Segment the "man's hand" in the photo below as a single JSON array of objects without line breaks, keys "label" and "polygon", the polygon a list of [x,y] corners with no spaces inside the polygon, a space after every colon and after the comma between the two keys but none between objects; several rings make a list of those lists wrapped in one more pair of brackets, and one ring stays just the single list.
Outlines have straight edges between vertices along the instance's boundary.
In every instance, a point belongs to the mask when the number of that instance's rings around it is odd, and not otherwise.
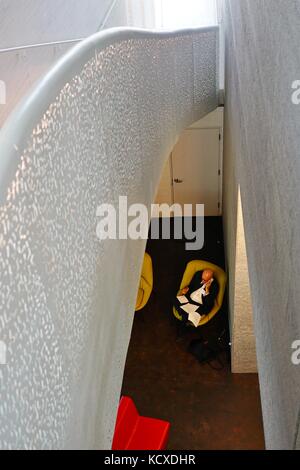
[{"label": "man's hand", "polygon": [[189,287],[186,287],[182,289],[180,293],[181,295],[185,295],[189,290]]}]

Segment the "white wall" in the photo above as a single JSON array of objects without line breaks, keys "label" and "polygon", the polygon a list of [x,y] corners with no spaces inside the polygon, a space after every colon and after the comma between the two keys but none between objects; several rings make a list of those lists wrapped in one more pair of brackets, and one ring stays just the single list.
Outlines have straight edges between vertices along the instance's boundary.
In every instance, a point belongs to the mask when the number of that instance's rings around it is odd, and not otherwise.
[{"label": "white wall", "polygon": [[[69,50],[78,40],[86,37],[102,29],[119,26],[130,26],[154,28],[154,7],[153,0],[142,1],[137,0],[0,0],[0,79],[6,83],[6,104],[0,104],[0,127],[2,127],[5,121],[18,102],[25,95],[38,79],[44,75],[59,58]],[[70,43],[65,41],[75,41]]]},{"label": "white wall", "polygon": [[[6,83],[6,104],[0,104],[0,128],[19,101],[39,78],[46,73],[53,64],[74,44],[63,41],[76,40],[91,35],[98,30],[106,16],[110,5],[113,0],[67,0],[0,0],[0,79]],[[45,45],[54,42],[60,43],[55,45]],[[30,46],[23,49],[14,49],[25,46]],[[45,44],[39,47],[34,47],[39,44]]]},{"label": "white wall", "polygon": [[116,0],[114,4],[113,4],[106,21],[103,25],[104,28],[123,26],[136,27],[140,28],[155,29],[157,28],[155,11],[155,0]]},{"label": "white wall", "polygon": [[253,323],[253,312],[250,288],[247,254],[246,250],[244,228],[242,207],[240,195],[240,191],[238,191],[238,195],[236,232],[235,261],[234,267],[235,271],[234,284],[232,291],[234,297],[230,303],[232,307],[231,316],[231,340],[232,346],[231,353],[232,373],[252,373],[257,372],[256,346]]},{"label": "white wall", "polygon": [[[0,128],[21,98],[26,94],[36,81],[46,73],[56,61],[75,44],[63,41],[75,41],[88,36],[102,29],[114,27],[125,26],[153,29],[158,28],[180,28],[192,26],[204,26],[210,24],[217,24],[217,12],[214,0],[181,0],[51,0],[0,0],[0,80],[4,81],[7,89],[6,98],[6,105],[0,104]],[[40,47],[26,47],[26,49],[14,50],[14,48],[37,45],[44,44]],[[60,44],[53,45],[53,41]]]},{"label": "white wall", "polygon": [[156,23],[157,27],[164,29],[175,29],[179,27],[193,27],[206,26],[218,24],[216,0],[154,0],[155,5]]},{"label": "white wall", "polygon": [[59,41],[82,38],[87,36],[98,30],[113,0],[22,0],[0,0],[0,49],[46,42]]}]

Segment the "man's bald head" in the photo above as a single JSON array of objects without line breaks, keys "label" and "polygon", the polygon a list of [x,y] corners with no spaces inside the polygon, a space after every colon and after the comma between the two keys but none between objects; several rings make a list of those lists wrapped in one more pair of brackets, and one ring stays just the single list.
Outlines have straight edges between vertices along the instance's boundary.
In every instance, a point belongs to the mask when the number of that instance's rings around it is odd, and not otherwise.
[{"label": "man's bald head", "polygon": [[214,274],[212,270],[210,269],[205,269],[202,274],[202,280],[206,282],[207,282],[213,278],[213,274]]}]

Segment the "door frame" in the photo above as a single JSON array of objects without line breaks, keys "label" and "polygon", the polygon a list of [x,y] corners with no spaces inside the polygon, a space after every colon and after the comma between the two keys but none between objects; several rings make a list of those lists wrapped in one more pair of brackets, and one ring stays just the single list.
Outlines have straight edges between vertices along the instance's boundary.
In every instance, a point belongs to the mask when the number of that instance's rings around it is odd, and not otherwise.
[{"label": "door frame", "polygon": [[[204,127],[190,127],[185,130],[218,130],[219,134],[219,144],[218,167],[218,215],[221,216],[223,211],[223,144],[224,136],[223,127],[217,126],[212,126]],[[172,199],[173,205],[175,201],[174,188],[173,163],[173,151],[172,151],[169,158],[170,160],[171,178],[171,182],[172,187],[171,189]]]}]

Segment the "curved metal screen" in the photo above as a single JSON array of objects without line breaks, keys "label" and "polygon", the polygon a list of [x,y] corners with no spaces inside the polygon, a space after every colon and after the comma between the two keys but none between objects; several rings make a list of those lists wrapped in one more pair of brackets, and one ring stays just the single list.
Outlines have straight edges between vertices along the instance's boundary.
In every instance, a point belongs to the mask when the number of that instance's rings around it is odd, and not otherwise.
[{"label": "curved metal screen", "polygon": [[164,162],[182,129],[217,107],[218,28],[214,27],[173,33],[155,33],[121,29],[108,31],[91,37],[68,53],[35,88],[31,94],[14,113],[0,135],[1,158],[0,163],[0,339],[6,346],[6,365],[0,366],[0,448],[110,448],[126,355],[130,335],[140,270],[145,244],[144,240],[98,240],[96,234],[96,207],[103,202],[118,205],[119,195],[127,195],[129,204],[139,202],[149,206],[152,202]]}]

